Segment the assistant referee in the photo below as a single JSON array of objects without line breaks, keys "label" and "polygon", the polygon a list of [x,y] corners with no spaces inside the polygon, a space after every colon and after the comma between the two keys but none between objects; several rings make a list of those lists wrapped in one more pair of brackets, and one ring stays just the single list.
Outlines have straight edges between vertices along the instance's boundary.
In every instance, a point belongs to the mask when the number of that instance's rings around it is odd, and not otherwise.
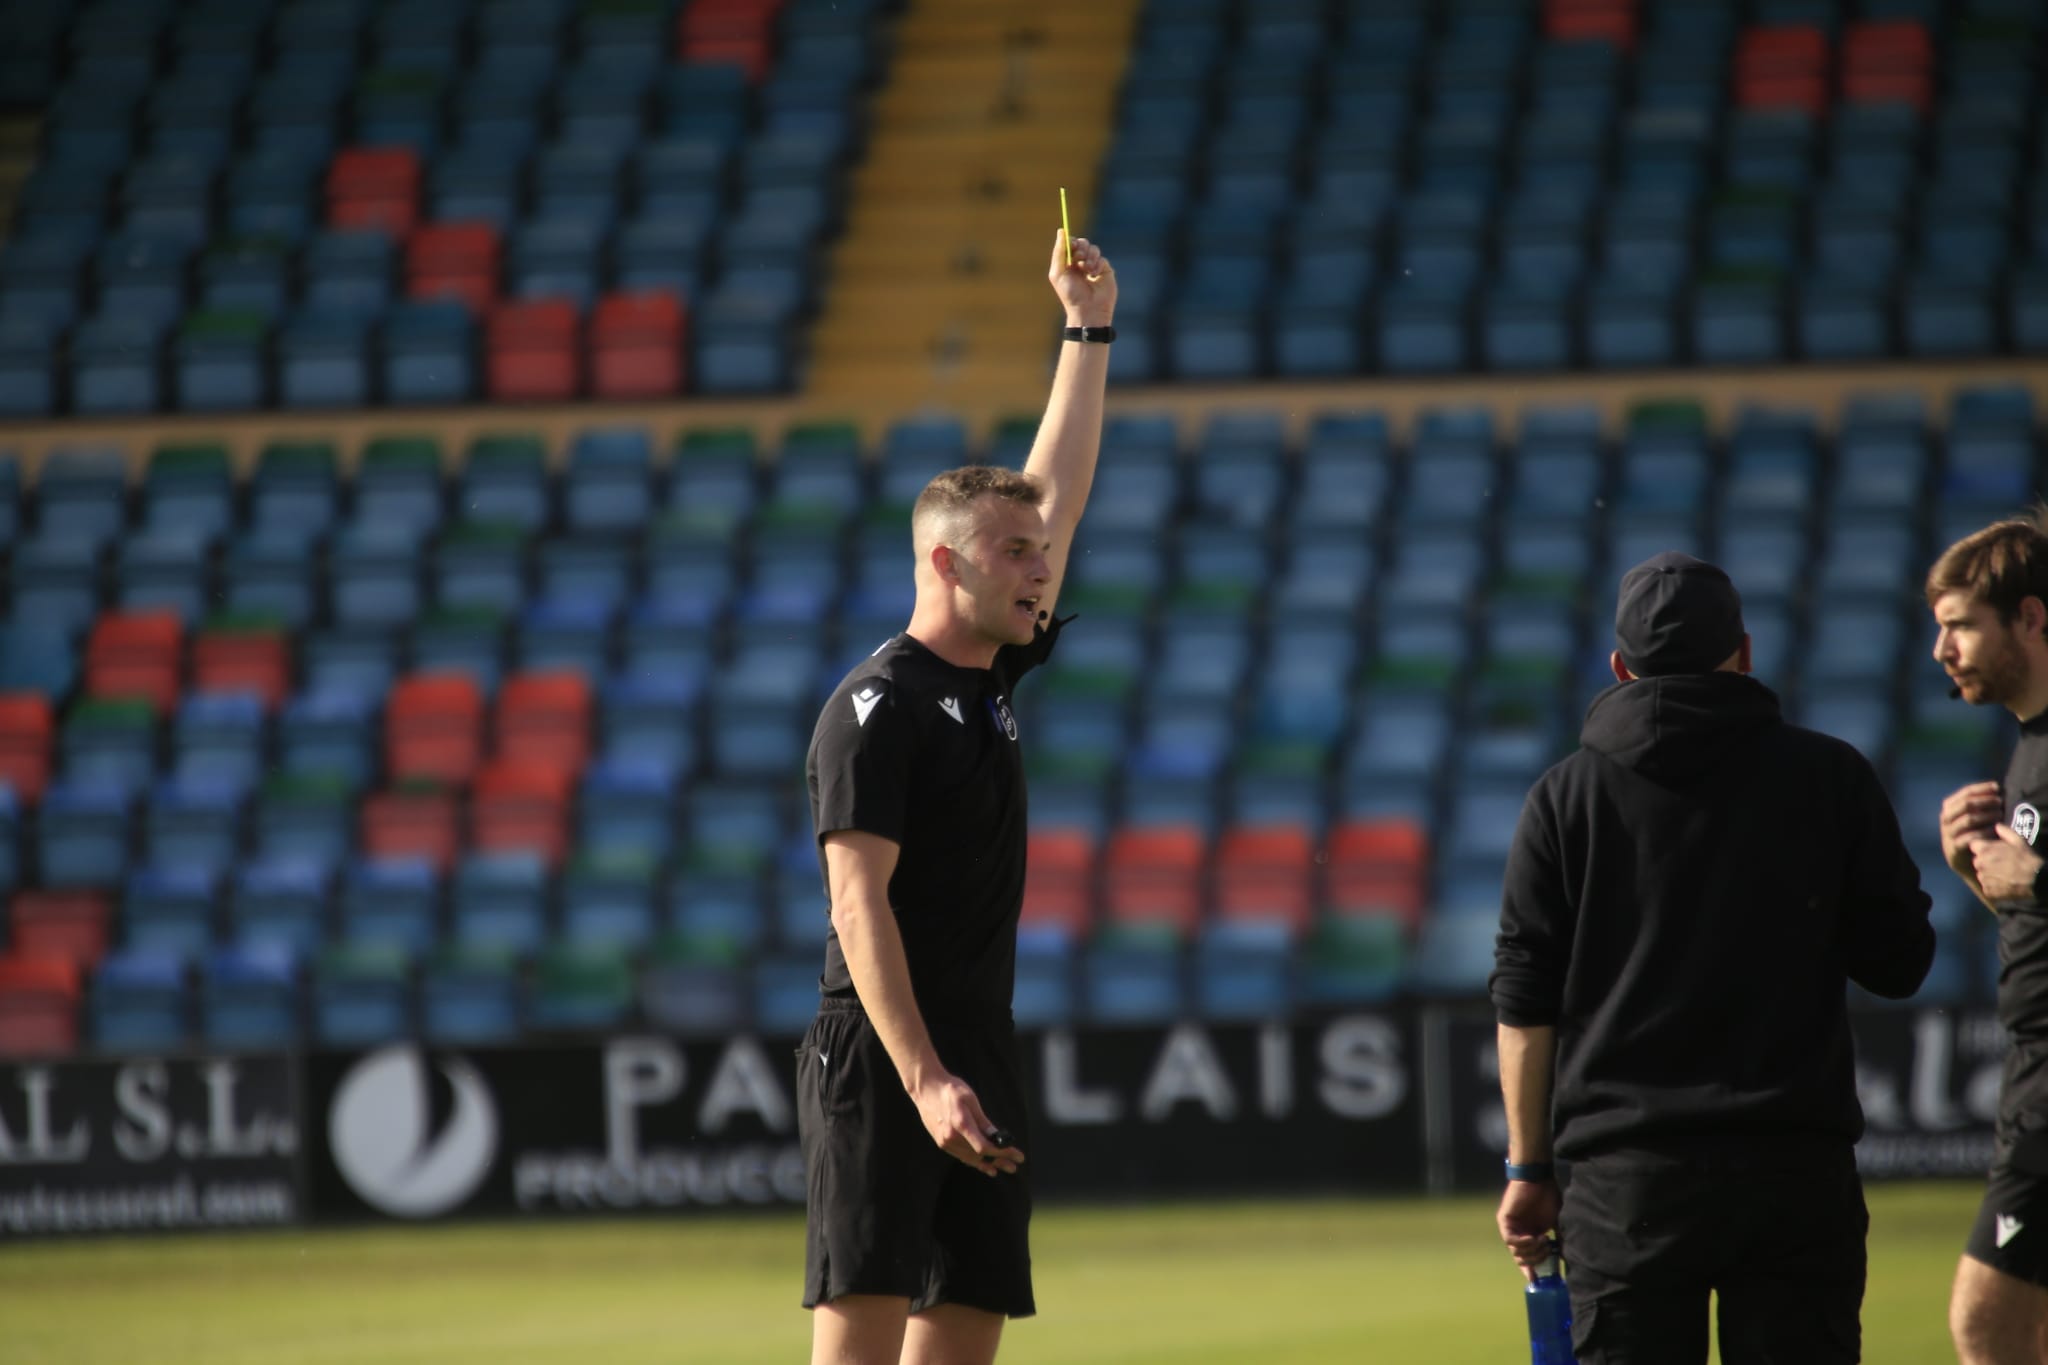
[{"label": "assistant referee", "polygon": [[808,754],[807,779],[831,913],[819,1012],[798,1053],[799,1122],[809,1184],[805,1307],[813,1309],[813,1363],[993,1362],[1006,1318],[1034,1313],[1028,1238],[1031,1198],[1024,1165],[1030,1125],[1009,1016],[1026,859],[1026,793],[1012,693],[1020,678],[1047,658],[1062,629],[1052,611],[1096,466],[1117,282],[1107,260],[1086,239],[1056,240],[1049,275],[1069,322],[1047,409],[1024,471],[972,466],[935,477],[913,508],[916,601],[910,625],[845,677],[822,710]]}]

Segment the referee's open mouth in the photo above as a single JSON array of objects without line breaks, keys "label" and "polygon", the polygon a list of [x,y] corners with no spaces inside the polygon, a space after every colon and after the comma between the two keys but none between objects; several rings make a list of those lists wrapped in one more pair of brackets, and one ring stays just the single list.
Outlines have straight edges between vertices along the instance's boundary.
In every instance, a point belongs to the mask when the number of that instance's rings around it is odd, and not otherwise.
[{"label": "referee's open mouth", "polygon": [[1036,595],[1017,599],[1016,604],[1017,610],[1027,619],[1035,623],[1038,617],[1038,605],[1040,598]]}]

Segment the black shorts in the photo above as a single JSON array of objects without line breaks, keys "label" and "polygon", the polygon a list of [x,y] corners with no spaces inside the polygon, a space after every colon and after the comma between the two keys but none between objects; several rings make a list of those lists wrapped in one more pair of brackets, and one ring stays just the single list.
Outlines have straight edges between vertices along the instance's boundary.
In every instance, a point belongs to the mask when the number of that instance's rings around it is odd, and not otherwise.
[{"label": "black shorts", "polygon": [[1989,1174],[1986,1193],[1964,1249],[1971,1258],[2011,1276],[2039,1286],[2048,1287],[2048,1120],[2028,1115],[2002,1124],[2012,1136],[2001,1136]]},{"label": "black shorts", "polygon": [[[1035,1313],[1027,1234],[1032,1205],[1027,1167],[993,1179],[968,1167],[935,1145],[866,1014],[855,1003],[826,1000],[798,1052],[797,1083],[799,1126],[808,1179],[808,1228],[804,1306],[808,1309],[850,1293],[908,1297],[913,1314],[944,1302],[1019,1318]],[[1012,1033],[1007,1025],[964,1028],[926,1021],[942,1063],[974,1088],[985,1114],[1029,1154],[1029,1123]]]},{"label": "black shorts", "polygon": [[1837,1156],[1719,1162],[1699,1157],[1605,1156],[1573,1164],[1558,1223],[1572,1302],[1575,1347],[1580,1365],[1700,1365],[1707,1361],[1709,1294],[1717,1294],[1720,1359],[1727,1365],[1796,1361],[1804,1365],[1851,1365],[1860,1359],[1860,1308],[1864,1292],[1867,1216],[1852,1153],[1845,1146]]}]

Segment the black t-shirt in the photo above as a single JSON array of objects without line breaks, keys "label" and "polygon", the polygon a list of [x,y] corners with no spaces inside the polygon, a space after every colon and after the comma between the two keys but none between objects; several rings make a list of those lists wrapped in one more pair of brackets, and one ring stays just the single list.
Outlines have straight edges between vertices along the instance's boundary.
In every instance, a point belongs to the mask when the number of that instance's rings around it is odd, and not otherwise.
[{"label": "black t-shirt", "polygon": [[[2003,906],[1998,917],[1999,954],[1998,1013],[2017,1046],[2008,1061],[2004,1101],[2006,1110],[2048,1111],[2048,909],[2031,898],[2026,903]],[[2048,714],[2024,723],[2004,779],[2005,822],[2040,851],[2048,852],[2048,840],[2041,839],[2043,819],[2048,817]]]},{"label": "black t-shirt", "polygon": [[[889,889],[919,1010],[929,1019],[1002,1019],[1010,1009],[1026,857],[1026,787],[1010,693],[1020,678],[1048,658],[1063,623],[1056,621],[1027,646],[1003,647],[988,670],[953,666],[904,633],[893,638],[843,679],[820,714],[808,754],[807,778],[821,870],[825,874],[823,839],[834,831],[862,831],[894,841],[901,850]],[[821,989],[828,997],[856,995],[835,930],[829,930]]]}]

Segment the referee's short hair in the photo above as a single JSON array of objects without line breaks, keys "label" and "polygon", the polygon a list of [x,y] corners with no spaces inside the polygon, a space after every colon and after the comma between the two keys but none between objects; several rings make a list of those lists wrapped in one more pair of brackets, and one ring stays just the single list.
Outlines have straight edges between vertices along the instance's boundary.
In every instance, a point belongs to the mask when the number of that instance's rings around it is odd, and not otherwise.
[{"label": "referee's short hair", "polygon": [[2048,504],[2038,504],[2028,516],[2004,519],[1959,540],[1944,551],[1929,571],[1924,590],[1930,607],[1942,596],[1958,592],[1992,607],[2006,624],[2015,619],[2025,598],[2034,596],[2048,606]]},{"label": "referee's short hair", "polygon": [[1044,491],[1037,478],[1020,471],[1000,466],[972,465],[945,471],[930,480],[919,495],[912,511],[912,528],[933,528],[942,523],[947,529],[934,538],[944,540],[955,534],[954,525],[972,511],[975,502],[986,495],[1035,507],[1043,503]]}]

